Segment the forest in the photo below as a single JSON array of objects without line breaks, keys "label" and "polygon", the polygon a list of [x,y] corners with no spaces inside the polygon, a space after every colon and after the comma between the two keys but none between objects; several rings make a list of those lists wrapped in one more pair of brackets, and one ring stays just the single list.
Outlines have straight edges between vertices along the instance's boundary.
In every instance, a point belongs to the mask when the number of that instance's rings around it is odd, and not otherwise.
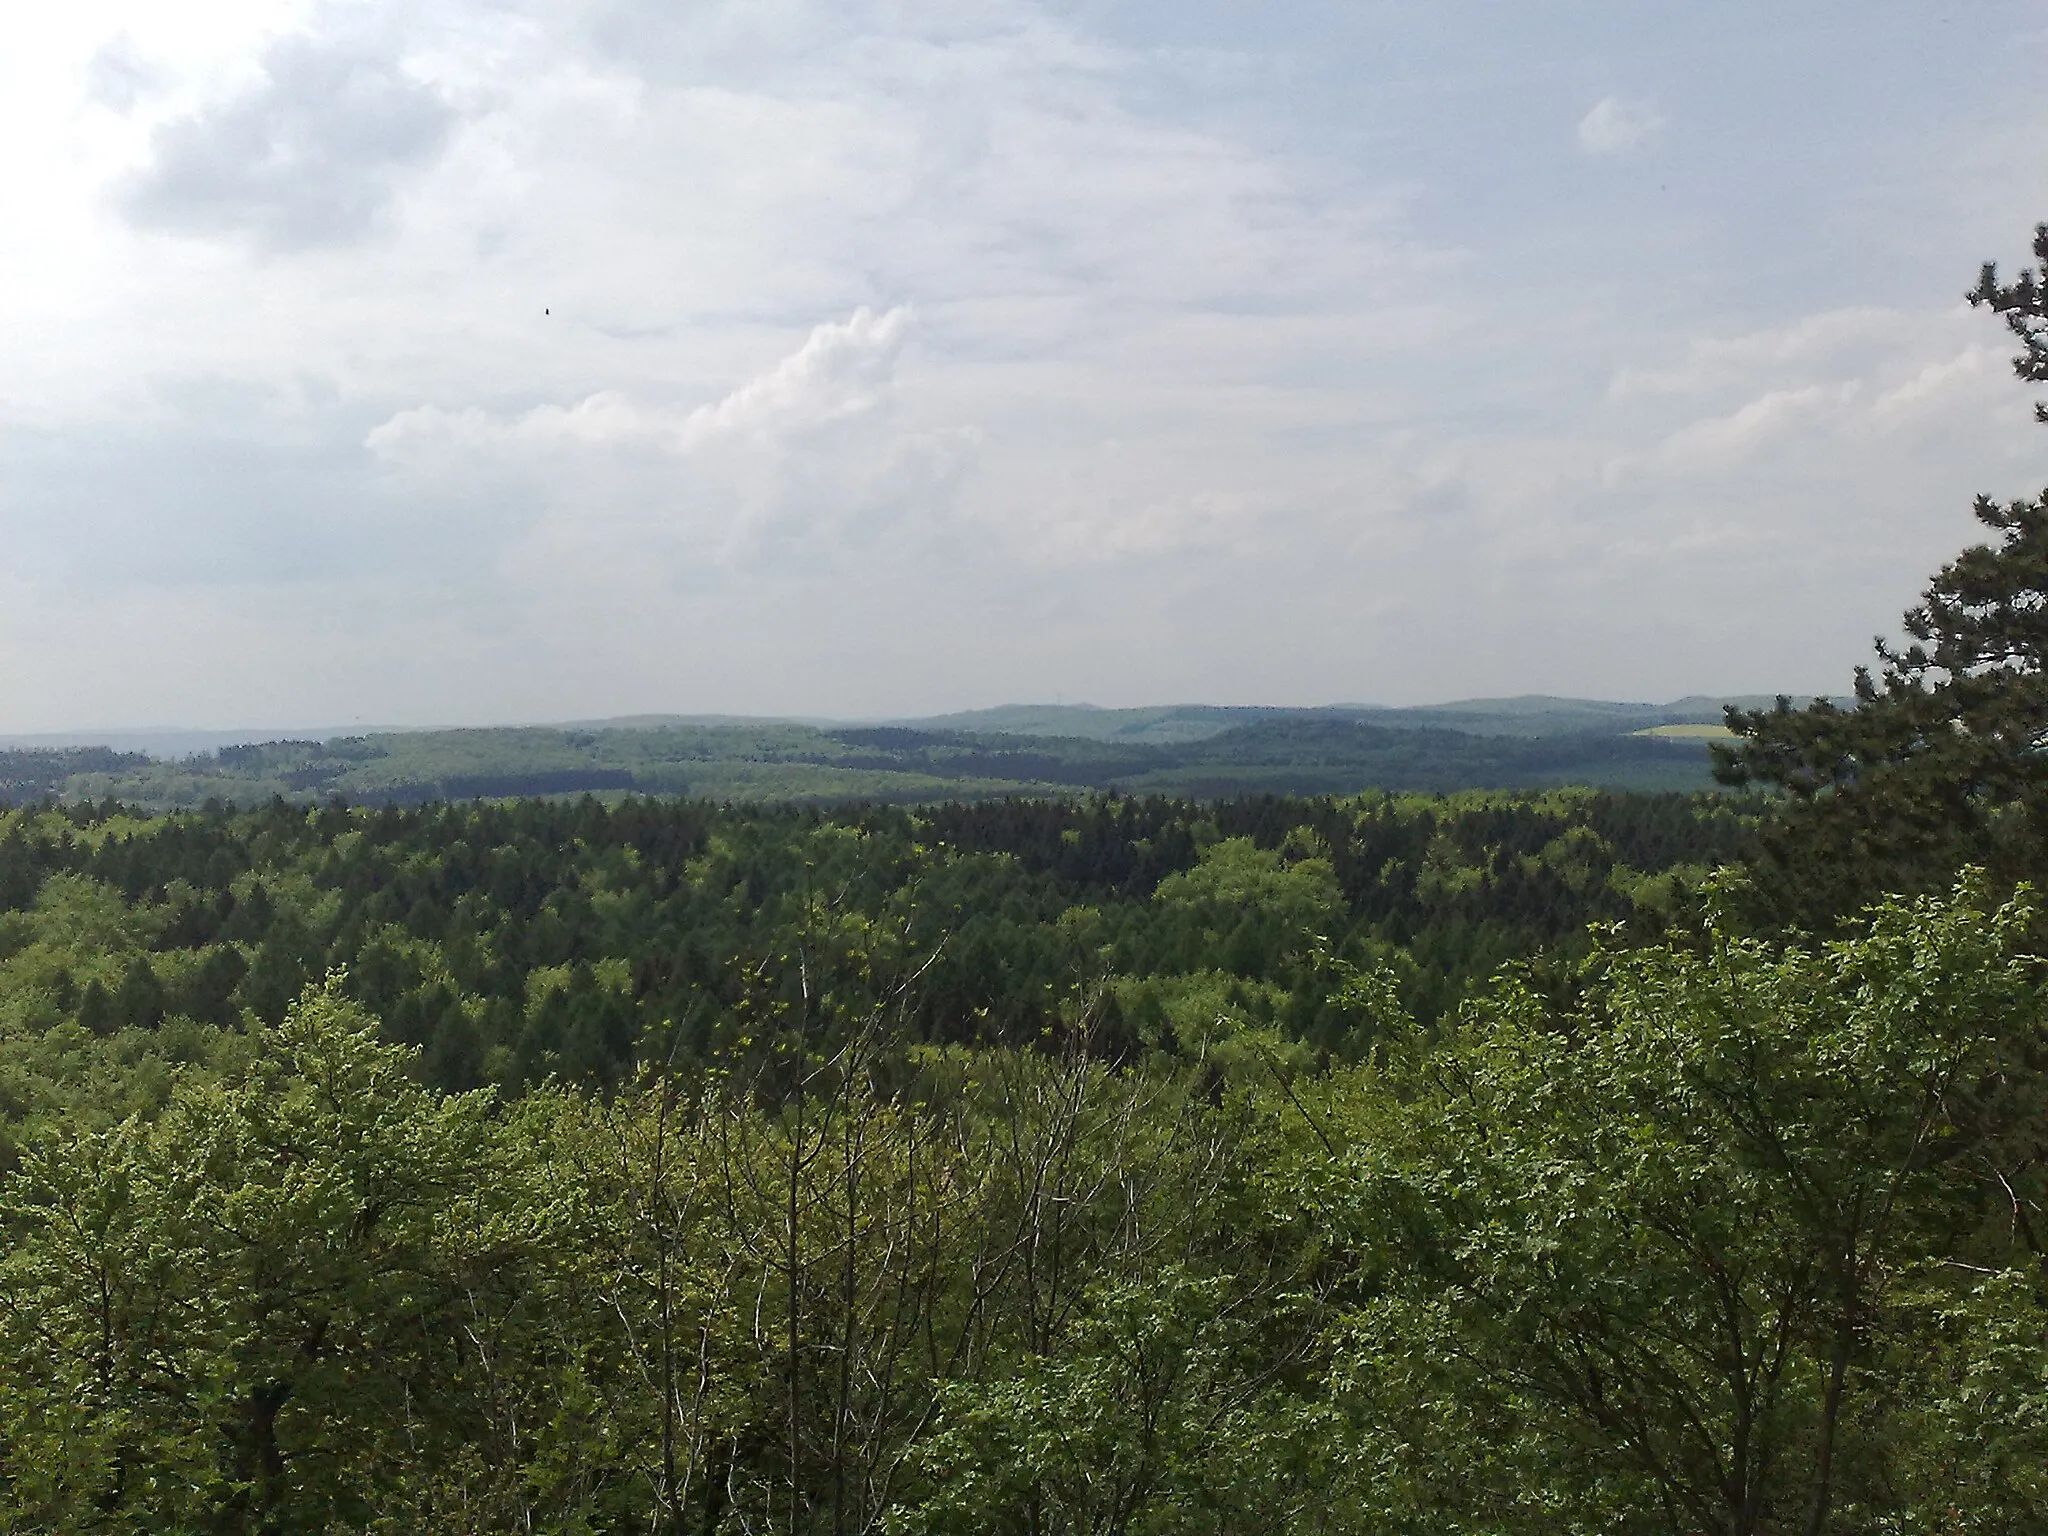
[{"label": "forest", "polygon": [[112,804],[0,811],[0,1029],[56,1052],[35,1069],[52,1094],[83,1058],[123,1057],[280,1023],[297,997],[330,975],[400,1043],[421,1051],[417,1076],[447,1093],[490,1085],[512,1096],[552,1079],[613,1092],[653,1061],[702,1071],[730,1057],[757,979],[776,970],[813,919],[871,933],[864,988],[902,987],[897,1028],[922,1047],[1039,1047],[1086,1022],[1096,1055],[1218,1051],[1231,1031],[1264,1031],[1355,1060],[1372,1039],[1330,989],[1335,966],[1392,977],[1407,1012],[1432,1023],[1505,960],[1584,949],[1592,922],[1658,922],[1744,845],[1756,817],[1734,798],[1564,791],[1336,799],[1003,801],[918,808],[721,807],[687,801],[520,800],[502,804],[133,815]]},{"label": "forest", "polygon": [[1719,721],[1721,702],[1693,698],[1665,706],[1611,705],[1565,699],[1519,699],[1408,709],[1355,706],[1303,710],[1193,707],[1119,710],[1013,707],[917,721],[861,724],[655,717],[555,727],[389,731],[316,740],[229,741],[183,753],[0,741],[0,802],[105,800],[158,810],[197,809],[212,801],[250,805],[278,798],[297,804],[418,805],[443,801],[586,794],[613,801],[635,793],[742,802],[903,803],[1102,792],[1220,798],[1261,794],[1348,794],[1368,789],[1438,791],[1582,785],[1676,791],[1711,788],[1709,758],[1700,740],[1658,732]]},{"label": "forest", "polygon": [[[1133,793],[1081,783],[1055,793],[755,804],[623,791],[350,804],[338,793],[164,810],[30,783],[0,815],[0,1531],[25,1532],[1387,1533],[1719,1535],[2032,1532],[2048,1527],[2048,1038],[2038,872],[2048,865],[2048,498],[1975,506],[1987,538],[1942,569],[1849,698],[1731,708],[1710,794],[1598,788]],[[2025,378],[2048,381],[2048,295],[2034,270],[2005,285],[1988,266],[1972,299],[2006,318]]]}]

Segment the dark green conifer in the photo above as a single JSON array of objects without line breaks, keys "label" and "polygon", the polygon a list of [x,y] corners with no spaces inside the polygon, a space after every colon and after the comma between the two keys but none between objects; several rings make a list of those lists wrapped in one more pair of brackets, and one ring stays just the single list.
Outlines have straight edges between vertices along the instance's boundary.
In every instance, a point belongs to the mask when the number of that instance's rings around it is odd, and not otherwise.
[{"label": "dark green conifer", "polygon": [[118,1026],[114,1000],[99,980],[93,978],[82,991],[78,1006],[78,1019],[80,1024],[97,1035],[111,1034]]},{"label": "dark green conifer", "polygon": [[164,989],[147,957],[137,956],[130,964],[114,1000],[114,1013],[120,1025],[148,1030],[161,1023],[166,1012],[167,1000]]},{"label": "dark green conifer", "polygon": [[[1818,699],[1798,710],[1782,697],[1774,710],[1727,712],[1738,743],[1716,749],[1716,774],[1725,784],[1767,786],[1787,796],[1784,813],[1763,838],[1761,889],[1772,919],[1824,926],[1884,892],[1923,892],[1945,886],[1962,864],[1982,865],[2004,886],[2048,870],[2048,526],[2048,491],[2043,496],[2005,503],[1979,496],[1974,515],[1995,539],[1966,550],[1941,570],[1904,620],[1905,645],[1877,641],[1879,672],[1858,668],[1853,708]],[[2048,284],[2031,268],[2004,286],[1988,263],[1969,302],[2000,312],[2024,348],[2013,361],[2020,378],[2048,382]],[[2048,225],[2043,225],[2033,247],[2048,272]]]}]

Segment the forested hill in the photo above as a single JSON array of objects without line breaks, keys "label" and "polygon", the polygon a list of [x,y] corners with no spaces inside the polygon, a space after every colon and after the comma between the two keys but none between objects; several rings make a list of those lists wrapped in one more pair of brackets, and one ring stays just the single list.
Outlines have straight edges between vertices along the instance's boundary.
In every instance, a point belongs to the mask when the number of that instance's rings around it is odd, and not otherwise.
[{"label": "forested hill", "polygon": [[406,732],[224,746],[172,762],[102,749],[0,751],[0,801],[106,799],[161,809],[206,803],[321,802],[335,797],[368,805],[552,795],[678,794],[723,801],[928,801],[1104,791],[1223,797],[1250,793],[1343,794],[1369,789],[1434,792],[1579,784],[1650,789],[1704,789],[1711,785],[1705,746],[1696,736],[1651,734],[1659,728],[1711,727],[1717,707],[1705,699],[1668,706],[1601,705],[1569,700],[1512,700],[1428,709],[1053,711],[1042,714],[1038,735],[1007,728],[1034,717],[1031,711],[994,712],[977,730],[933,725],[823,726],[802,723],[662,720],[607,725]]},{"label": "forested hill", "polygon": [[1012,705],[888,723],[923,729],[974,733],[1074,737],[1111,741],[1169,743],[1194,741],[1265,721],[1318,716],[1342,718],[1391,729],[1433,729],[1492,736],[1616,735],[1658,728],[1720,722],[1725,704],[1750,709],[1770,707],[1772,696],[1691,696],[1666,703],[1617,702],[1542,695],[1526,695],[1402,707],[1344,703],[1316,709],[1188,704],[1114,709],[1087,705]]},{"label": "forested hill", "polygon": [[153,772],[153,762],[146,754],[121,752],[104,747],[0,751],[0,803],[18,803],[28,800],[65,797],[79,782],[117,779]]}]

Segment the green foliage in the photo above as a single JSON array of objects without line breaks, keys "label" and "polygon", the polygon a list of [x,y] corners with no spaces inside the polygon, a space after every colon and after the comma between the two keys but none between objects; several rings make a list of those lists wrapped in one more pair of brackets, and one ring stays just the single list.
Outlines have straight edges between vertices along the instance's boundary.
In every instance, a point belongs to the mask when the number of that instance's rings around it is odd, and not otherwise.
[{"label": "green foliage", "polygon": [[[1712,935],[1702,947],[1596,954],[1581,998],[1563,1007],[1511,982],[1472,1010],[1449,1049],[1418,1053],[1388,1079],[1394,1105],[1350,1153],[1354,1229],[1366,1250],[1405,1259],[1352,1321],[1349,1371],[1374,1421],[1364,1432],[1394,1499],[1386,1518],[1422,1529],[1729,1531],[2033,1528],[2047,1513],[2012,1446],[1974,1443],[1957,1410],[2002,1388],[2012,1435],[2028,1442],[2042,1384],[2033,1252],[2000,1216],[2039,1203],[2032,1129],[2038,1122],[2042,1002],[2033,962],[2017,957],[2030,914],[2020,905],[1985,913],[1968,894],[1885,905],[1850,940],[1807,950]],[[2015,1355],[2020,1314],[2038,1331]]]},{"label": "green foliage", "polygon": [[[610,1097],[550,1086],[512,1103],[421,1087],[413,1050],[385,1043],[337,976],[318,983],[239,1057],[178,1065],[154,1106],[113,1123],[52,1118],[0,1180],[0,1530],[1375,1532],[2024,1532],[2047,1518],[2048,1386],[2036,1247],[2042,1001],[2025,908],[1962,893],[1885,906],[1836,943],[1782,946],[1709,929],[1669,946],[1596,948],[1556,986],[1512,976],[1434,1034],[1402,1019],[1388,974],[1313,953],[1339,1005],[1376,1023],[1374,1059],[1324,1070],[1264,1048],[1115,1067],[1088,1055],[1085,1020],[1062,1051],[906,1044],[918,974],[901,966],[901,931],[815,897],[741,987],[747,1029],[712,1071],[647,1072]],[[1182,891],[1198,904],[1248,879],[1326,893],[1320,855],[1219,841]]]},{"label": "green foliage", "polygon": [[155,1120],[49,1133],[28,1149],[0,1207],[9,1242],[0,1266],[8,1358],[0,1462],[10,1519],[24,1529],[91,1528],[111,1513],[127,1529],[317,1529],[374,1512],[415,1459],[460,1440],[474,1382],[446,1349],[463,1310],[465,1272],[489,1260],[476,1241],[494,1194],[486,1098],[440,1098],[412,1083],[403,1054],[374,1041],[370,1023],[330,983],[305,999],[231,1080],[179,1082]]},{"label": "green foliage", "polygon": [[1700,869],[1741,846],[1745,813],[1724,801],[1555,790],[1540,794],[1193,803],[1106,799],[821,812],[646,801],[368,810],[214,810],[147,819],[102,806],[0,813],[0,862],[20,891],[0,917],[0,1028],[27,1098],[11,1107],[0,1090],[0,1129],[69,1103],[63,1083],[104,1039],[103,1057],[212,1051],[210,1040],[281,1020],[299,991],[335,966],[392,1040],[419,1048],[418,1071],[440,1088],[522,1090],[549,1078],[612,1089],[649,1061],[710,1062],[742,1031],[746,978],[819,912],[861,934],[871,968],[920,975],[906,1030],[927,1041],[1021,1041],[1056,1037],[1101,997],[1116,1001],[1095,1029],[1102,1051],[1199,1049],[1219,1016],[1355,1056],[1373,1033],[1331,999],[1323,956],[1392,968],[1420,1017],[1444,1016],[1474,979],[1541,946],[1582,946],[1588,922],[1631,918],[1652,929],[1682,907]]}]

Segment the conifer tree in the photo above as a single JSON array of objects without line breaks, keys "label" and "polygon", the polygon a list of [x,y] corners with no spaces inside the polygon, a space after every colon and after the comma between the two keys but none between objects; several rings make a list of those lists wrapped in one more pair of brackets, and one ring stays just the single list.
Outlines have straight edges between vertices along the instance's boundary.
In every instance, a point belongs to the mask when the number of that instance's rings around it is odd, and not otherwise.
[{"label": "conifer tree", "polygon": [[[1727,784],[1765,786],[1784,792],[1789,804],[1762,842],[1760,888],[1774,918],[1824,926],[1886,891],[1921,892],[1941,887],[1964,864],[1980,864],[2007,885],[2048,868],[2048,528],[2048,491],[2038,497],[2003,503],[1980,495],[1973,510],[1994,539],[1965,550],[1934,577],[1921,602],[1904,616],[1905,644],[1876,643],[1879,671],[1859,667],[1851,709],[1820,699],[1799,710],[1781,696],[1775,709],[1727,712],[1738,743],[1716,749],[1716,775]],[[2022,347],[2013,364],[2021,379],[2048,382],[2048,224],[2037,228],[2033,252],[2042,264],[2001,285],[1995,264],[1986,263],[1968,301],[2002,315]],[[2048,406],[2036,404],[2036,416],[2048,423]]]}]

